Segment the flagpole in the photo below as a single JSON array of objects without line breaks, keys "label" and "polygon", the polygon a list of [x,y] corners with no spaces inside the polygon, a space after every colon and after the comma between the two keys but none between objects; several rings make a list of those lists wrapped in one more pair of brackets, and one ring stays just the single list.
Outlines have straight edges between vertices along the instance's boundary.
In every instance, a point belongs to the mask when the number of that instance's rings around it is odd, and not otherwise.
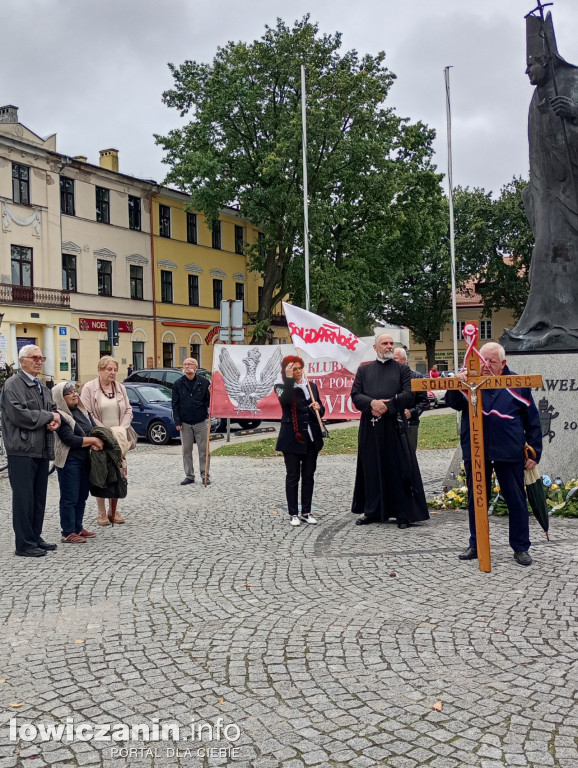
[{"label": "flagpole", "polygon": [[307,164],[307,140],[306,117],[306,93],[305,66],[301,64],[301,100],[302,122],[302,146],[303,168],[303,197],[304,219],[304,245],[305,277],[305,307],[309,312],[310,306],[309,267],[309,235],[308,212],[308,187]]},{"label": "flagpole", "polygon": [[449,203],[450,235],[451,275],[452,305],[453,343],[454,372],[457,376],[458,370],[458,340],[456,284],[455,245],[454,220],[453,197],[452,149],[451,142],[451,118],[449,65],[444,70],[445,79],[446,99],[447,137],[448,159],[448,199]]}]

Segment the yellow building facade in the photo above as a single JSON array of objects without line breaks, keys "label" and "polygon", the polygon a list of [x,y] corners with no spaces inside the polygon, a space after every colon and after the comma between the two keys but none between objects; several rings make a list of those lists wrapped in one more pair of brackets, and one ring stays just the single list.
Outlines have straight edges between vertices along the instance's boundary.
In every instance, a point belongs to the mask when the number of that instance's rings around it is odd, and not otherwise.
[{"label": "yellow building facade", "polygon": [[[202,214],[186,210],[187,196],[174,190],[163,187],[153,201],[153,224],[154,242],[156,327],[157,331],[155,359],[157,366],[180,366],[185,357],[194,356],[204,368],[212,368],[214,344],[218,341],[220,322],[220,304],[222,300],[239,300],[243,302],[243,324],[247,329],[247,341],[250,334],[251,319],[258,312],[261,275],[248,269],[246,246],[257,241],[259,231],[232,209],[221,210],[217,225],[213,229]],[[273,344],[288,337],[287,329],[280,326],[274,329]]]},{"label": "yellow building facade", "polygon": [[[0,361],[18,365],[18,350],[26,343],[37,343],[47,357],[44,376],[85,382],[95,377],[100,356],[111,353],[118,361],[122,379],[130,363],[135,367],[180,366],[184,358],[193,355],[203,367],[210,368],[220,323],[220,301],[230,299],[243,301],[243,323],[248,341],[260,299],[261,275],[249,270],[246,245],[257,241],[259,232],[234,209],[223,209],[216,227],[210,227],[202,214],[186,211],[187,195],[119,172],[119,153],[115,148],[101,150],[98,164],[87,163],[87,157],[69,157],[56,152],[56,135],[43,139],[20,123],[16,106],[0,107],[0,198],[2,229],[0,235]],[[274,318],[273,343],[289,339],[286,326],[281,316]],[[110,347],[108,325],[114,322],[118,329],[118,344]]]},{"label": "yellow building facade", "polygon": [[44,368],[45,375],[58,378],[62,374],[67,375],[70,368],[69,328],[71,315],[69,294],[62,290],[60,270],[59,162],[54,134],[45,140],[18,122],[18,109],[11,104],[0,108],[0,214],[1,220],[0,245],[0,363],[17,364],[19,348],[31,343],[41,346],[47,359]]}]

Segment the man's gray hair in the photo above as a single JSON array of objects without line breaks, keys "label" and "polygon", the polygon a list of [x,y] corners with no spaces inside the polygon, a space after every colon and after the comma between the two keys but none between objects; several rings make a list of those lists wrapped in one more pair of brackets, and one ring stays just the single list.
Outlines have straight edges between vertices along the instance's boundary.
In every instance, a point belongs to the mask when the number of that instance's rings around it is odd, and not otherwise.
[{"label": "man's gray hair", "polygon": [[394,349],[394,355],[397,353],[407,362],[408,357],[405,348],[401,347],[398,347]]},{"label": "man's gray hair", "polygon": [[20,360],[29,356],[29,353],[35,350],[39,350],[41,353],[41,349],[36,345],[32,344],[24,345],[20,350],[18,354],[18,359]]},{"label": "man's gray hair", "polygon": [[481,347],[480,352],[483,356],[483,351],[484,349],[492,351],[497,351],[499,356],[500,362],[502,362],[506,359],[506,355],[504,347],[496,342],[488,342]]},{"label": "man's gray hair", "polygon": [[375,344],[377,344],[378,340],[381,336],[385,335],[389,336],[392,340],[393,342],[393,336],[392,338],[391,334],[387,333],[387,331],[384,331],[379,333],[375,336],[374,343]]}]

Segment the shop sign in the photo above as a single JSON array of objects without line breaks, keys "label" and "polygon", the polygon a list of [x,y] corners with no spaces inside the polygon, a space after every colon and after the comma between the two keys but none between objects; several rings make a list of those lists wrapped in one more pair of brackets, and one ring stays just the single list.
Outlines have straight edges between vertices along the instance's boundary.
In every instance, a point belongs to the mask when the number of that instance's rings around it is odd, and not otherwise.
[{"label": "shop sign", "polygon": [[214,326],[209,332],[206,336],[205,338],[205,342],[208,346],[209,345],[215,341],[220,329],[220,326]]},{"label": "shop sign", "polygon": [[[106,319],[88,318],[79,318],[79,327],[81,331],[98,331],[107,332],[108,328],[108,322]],[[126,321],[118,320],[118,327],[119,333],[133,333],[133,321]]]}]

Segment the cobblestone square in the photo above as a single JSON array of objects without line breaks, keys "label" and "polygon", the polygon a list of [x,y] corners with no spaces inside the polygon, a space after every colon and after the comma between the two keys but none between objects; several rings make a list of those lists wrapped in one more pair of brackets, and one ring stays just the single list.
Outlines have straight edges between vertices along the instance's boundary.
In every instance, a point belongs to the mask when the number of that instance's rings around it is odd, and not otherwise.
[{"label": "cobblestone square", "polygon": [[[464,511],[443,511],[424,524],[400,532],[393,523],[357,528],[349,511],[355,466],[354,456],[320,456],[314,500],[319,526],[290,527],[284,507],[284,467],[282,459],[213,458],[210,487],[180,485],[183,476],[179,445],[157,448],[141,444],[129,457],[129,497],[119,504],[127,524],[98,529],[96,538],[82,545],[59,544],[57,480],[51,476],[44,538],[58,542],[58,551],[38,560],[14,557],[9,483],[2,473],[0,693],[0,768],[56,766],[236,766],[240,768],[375,768],[446,768],[510,766],[578,768],[578,521],[553,519],[549,544],[534,519],[531,523],[533,566],[524,569],[515,563],[507,542],[507,518],[491,518],[492,574],[479,573],[477,562],[458,562],[457,553],[467,542],[467,519]],[[49,740],[12,738],[9,725],[15,717],[16,726],[67,723],[181,726],[168,740]],[[427,492],[438,491],[453,452],[435,451],[418,453]],[[198,740],[195,725],[237,725],[240,738],[209,741],[207,727]],[[95,530],[96,503],[89,498],[85,527]]]}]

